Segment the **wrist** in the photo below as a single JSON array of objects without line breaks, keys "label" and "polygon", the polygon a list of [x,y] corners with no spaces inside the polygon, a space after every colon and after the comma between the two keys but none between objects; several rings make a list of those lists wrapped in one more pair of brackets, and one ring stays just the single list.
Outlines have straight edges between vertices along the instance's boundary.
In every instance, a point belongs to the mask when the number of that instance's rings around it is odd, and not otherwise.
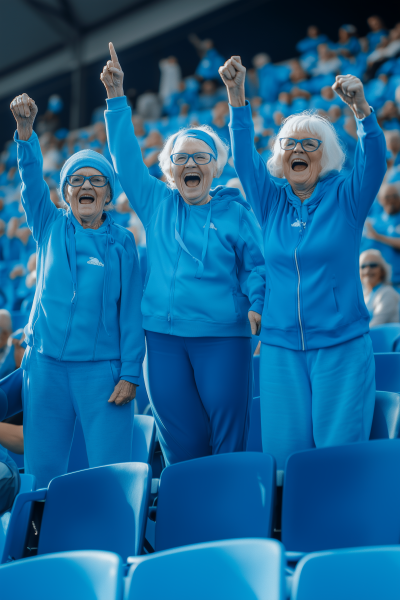
[{"label": "wrist", "polygon": [[243,89],[235,90],[235,91],[228,88],[228,96],[229,104],[234,107],[241,107],[245,106],[245,94]]},{"label": "wrist", "polygon": [[19,140],[24,141],[28,141],[30,138],[33,132],[33,128],[31,128],[21,127],[17,126],[18,138]]},{"label": "wrist", "polygon": [[107,92],[108,99],[117,98],[115,97],[120,97],[124,96],[124,93],[123,89],[108,89]]},{"label": "wrist", "polygon": [[369,105],[366,101],[365,101],[360,104],[355,106],[354,107],[353,111],[357,119],[361,120],[365,118],[371,114],[371,109]]}]

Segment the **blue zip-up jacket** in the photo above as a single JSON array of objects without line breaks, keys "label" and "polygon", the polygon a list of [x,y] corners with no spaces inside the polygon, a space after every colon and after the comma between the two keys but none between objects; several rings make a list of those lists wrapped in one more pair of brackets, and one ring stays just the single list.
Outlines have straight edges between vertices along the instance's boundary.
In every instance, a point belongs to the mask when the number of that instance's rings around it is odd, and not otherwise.
[{"label": "blue zip-up jacket", "polygon": [[212,199],[207,205],[190,206],[181,197],[178,190],[169,188],[165,183],[151,176],[143,161],[131,120],[131,111],[124,97],[108,100],[108,109],[105,114],[110,152],[118,178],[130,202],[146,229],[148,264],[142,303],[143,328],[150,331],[186,337],[252,336],[247,314],[250,309],[262,314],[265,289],[265,274],[261,230],[250,207],[237,190],[220,186],[210,192]]},{"label": "blue zip-up jacket", "polygon": [[107,213],[104,224],[97,230],[85,229],[78,223],[70,210],[57,209],[50,199],[48,185],[42,180],[42,154],[37,136],[34,132],[28,141],[20,141],[16,132],[15,139],[18,146],[18,163],[22,184],[22,202],[30,229],[37,244],[37,287],[28,325],[25,329],[27,345],[52,358],[65,361],[111,361],[111,368],[114,376],[138,384],[145,350],[140,308],[142,286],[137,251],[132,233],[116,224]]},{"label": "blue zip-up jacket", "polygon": [[265,163],[254,148],[254,132],[250,105],[238,108],[230,107],[231,117],[230,125],[232,149],[235,167],[246,194],[263,229],[266,264],[266,295],[262,320],[261,339],[263,343],[298,350],[316,349],[336,345],[360,336],[369,331],[369,315],[364,302],[359,273],[359,249],[364,221],[382,182],[386,168],[386,149],[384,136],[374,113],[357,123],[359,141],[355,153],[354,168],[350,174],[341,175],[335,170],[319,181],[311,197],[302,203],[285,180],[279,185],[270,176]]}]

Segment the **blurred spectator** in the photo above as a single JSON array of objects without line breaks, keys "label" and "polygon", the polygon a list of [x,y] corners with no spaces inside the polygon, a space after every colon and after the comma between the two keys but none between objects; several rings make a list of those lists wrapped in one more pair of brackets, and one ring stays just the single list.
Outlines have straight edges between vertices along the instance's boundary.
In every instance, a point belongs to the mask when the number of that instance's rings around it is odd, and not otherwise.
[{"label": "blurred spectator", "polygon": [[213,40],[209,39],[202,40],[195,34],[191,34],[188,39],[195,47],[201,60],[195,72],[197,76],[203,79],[219,79],[218,69],[225,62],[223,57],[218,53],[214,46]]},{"label": "blurred spectator", "polygon": [[339,73],[341,69],[341,62],[335,52],[331,50],[327,44],[319,44],[317,48],[318,56],[318,60],[316,66],[311,69],[311,71],[314,76],[323,75],[333,74],[335,75]]},{"label": "blurred spectator", "polygon": [[21,366],[21,364],[25,349],[24,340],[25,335],[23,329],[19,329],[11,334],[8,339],[6,348],[7,352],[3,362],[0,367],[0,379],[4,378]]},{"label": "blurred spectator", "polygon": [[139,96],[137,99],[136,110],[138,115],[140,115],[143,119],[156,120],[160,117],[162,109],[162,105],[158,96],[158,95],[151,91],[147,91]]},{"label": "blurred spectator", "polygon": [[11,349],[11,344],[10,337],[12,333],[12,324],[10,312],[2,308],[0,311],[0,369],[1,369],[6,360],[9,353]]},{"label": "blurred spectator", "polygon": [[43,134],[48,132],[53,133],[59,128],[60,124],[60,120],[58,115],[60,114],[63,108],[63,102],[60,96],[55,94],[49,97],[48,106],[46,111],[38,120],[36,127],[36,132],[39,137]]},{"label": "blurred spectator", "polygon": [[198,110],[211,110],[218,101],[222,100],[226,100],[226,93],[224,88],[218,87],[214,80],[205,80],[201,86],[201,91],[199,95],[198,100],[197,106]]},{"label": "blurred spectator", "polygon": [[399,322],[399,309],[400,295],[393,288],[390,284],[391,271],[391,267],[384,259],[378,250],[367,250],[360,255],[360,278],[362,283],[365,302],[370,315],[370,328],[387,323],[395,323]]},{"label": "blurred spectator", "polygon": [[142,150],[143,154],[144,162],[148,168],[151,175],[160,179],[162,178],[163,174],[159,166],[158,161],[158,157],[162,149],[163,145],[163,137],[157,129],[153,129],[145,139],[142,145]]},{"label": "blurred spectator", "polygon": [[317,50],[318,45],[330,42],[325,34],[321,34],[318,27],[314,25],[310,25],[307,30],[307,34],[306,38],[297,43],[296,48],[300,54],[304,54],[313,51]]},{"label": "blurred spectator", "polygon": [[124,227],[128,227],[130,219],[132,212],[132,210],[129,204],[129,200],[124,192],[117,197],[114,208],[110,212],[113,219],[116,223]]},{"label": "blurred spectator", "polygon": [[320,96],[315,96],[311,99],[310,104],[310,108],[319,109],[328,112],[332,106],[337,105],[343,105],[343,104],[338,95],[333,91],[331,86],[325,86],[321,89]]},{"label": "blurred spectator", "polygon": [[226,184],[227,187],[230,187],[238,189],[244,198],[246,199],[246,195],[245,193],[242,185],[239,178],[237,177],[230,179]]},{"label": "blurred spectator", "polygon": [[356,36],[357,30],[355,26],[350,24],[346,25],[342,25],[339,29],[338,34],[338,42],[331,47],[339,54],[346,56],[355,56],[361,51],[361,47],[359,42]]},{"label": "blurred spectator", "polygon": [[372,53],[375,49],[382,41],[388,34],[388,32],[384,26],[382,19],[378,15],[373,15],[366,20],[371,31],[367,34],[367,38],[369,43],[369,48]]},{"label": "blurred spectator", "polygon": [[391,130],[395,129],[400,130],[400,116],[398,108],[393,101],[387,100],[381,109],[378,114],[378,121],[384,130]]},{"label": "blurred spectator", "polygon": [[178,92],[181,79],[181,69],[175,56],[171,56],[167,58],[160,60],[159,65],[161,73],[159,91],[159,95],[163,102],[165,104],[174,93]]}]

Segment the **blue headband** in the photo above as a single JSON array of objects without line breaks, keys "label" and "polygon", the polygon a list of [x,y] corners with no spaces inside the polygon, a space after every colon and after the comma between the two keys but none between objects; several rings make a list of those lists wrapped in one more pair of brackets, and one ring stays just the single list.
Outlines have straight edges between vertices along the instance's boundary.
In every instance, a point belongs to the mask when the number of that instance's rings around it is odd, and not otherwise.
[{"label": "blue headband", "polygon": [[218,152],[213,138],[206,132],[202,130],[198,129],[188,129],[184,130],[177,135],[174,141],[172,149],[174,148],[176,143],[178,139],[187,138],[193,138],[201,140],[207,144],[213,151],[213,156],[216,161],[219,153]]}]

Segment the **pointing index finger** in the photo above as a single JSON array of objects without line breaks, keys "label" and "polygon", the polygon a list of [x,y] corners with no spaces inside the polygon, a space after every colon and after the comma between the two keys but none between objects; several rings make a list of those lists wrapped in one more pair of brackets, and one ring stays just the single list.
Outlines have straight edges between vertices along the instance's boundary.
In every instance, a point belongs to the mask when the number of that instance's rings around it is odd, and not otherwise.
[{"label": "pointing index finger", "polygon": [[115,65],[119,64],[118,58],[114,47],[112,42],[110,42],[109,45],[109,47],[111,58],[114,64]]}]

